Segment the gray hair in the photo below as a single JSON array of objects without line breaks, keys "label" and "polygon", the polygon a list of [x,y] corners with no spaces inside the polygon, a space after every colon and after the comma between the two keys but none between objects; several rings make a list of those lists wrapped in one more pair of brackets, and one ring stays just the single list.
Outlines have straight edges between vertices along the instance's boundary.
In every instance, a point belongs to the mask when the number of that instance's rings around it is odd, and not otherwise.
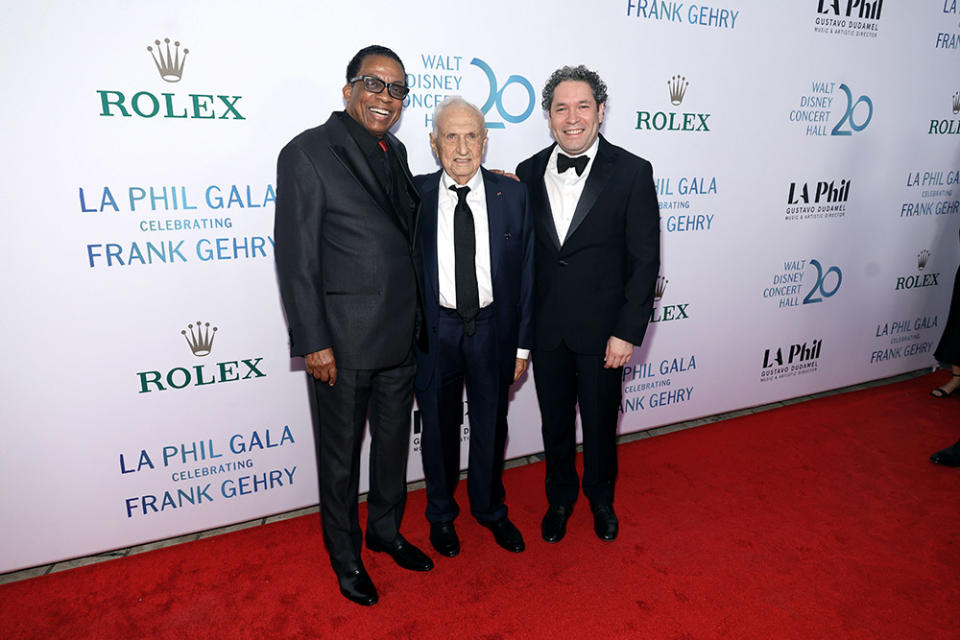
[{"label": "gray hair", "polygon": [[555,89],[562,81],[581,81],[587,83],[590,87],[598,108],[607,101],[607,86],[596,72],[588,69],[583,64],[576,67],[564,66],[552,73],[545,85],[542,92],[542,107],[545,111],[549,111],[552,105]]},{"label": "gray hair", "polygon": [[480,123],[481,129],[485,130],[485,119],[481,110],[473,104],[458,95],[451,95],[444,99],[436,108],[433,115],[433,133],[434,137],[439,137],[439,122],[443,112],[452,107],[463,107],[473,112]]}]

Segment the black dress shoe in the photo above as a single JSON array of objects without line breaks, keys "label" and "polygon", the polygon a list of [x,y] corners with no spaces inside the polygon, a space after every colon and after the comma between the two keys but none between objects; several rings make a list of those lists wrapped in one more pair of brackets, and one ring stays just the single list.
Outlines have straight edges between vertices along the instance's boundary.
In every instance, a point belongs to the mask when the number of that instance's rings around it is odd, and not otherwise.
[{"label": "black dress shoe", "polygon": [[602,540],[607,541],[611,541],[616,539],[618,532],[618,520],[611,504],[591,504],[591,508],[594,516],[594,529],[597,536]]},{"label": "black dress shoe", "polygon": [[459,554],[460,548],[460,542],[455,529],[453,522],[441,522],[437,523],[431,523],[429,539],[434,549],[439,553],[448,557],[453,557]]},{"label": "black dress shoe", "polygon": [[930,460],[935,463],[946,466],[955,467],[960,466],[960,440],[957,443],[950,447],[935,453],[930,456]]},{"label": "black dress shoe", "polygon": [[363,567],[351,571],[345,572],[338,572],[337,575],[341,593],[348,599],[363,606],[370,606],[378,602],[378,594],[369,576]]},{"label": "black dress shoe", "polygon": [[366,545],[371,551],[384,552],[391,556],[399,566],[405,569],[416,571],[428,571],[434,568],[432,560],[418,548],[408,542],[399,534],[389,543],[381,540],[368,534],[366,538]]},{"label": "black dress shoe", "polygon": [[489,529],[493,532],[496,541],[499,546],[509,551],[516,553],[524,551],[525,545],[521,533],[508,518],[505,516],[499,520],[492,522],[479,521],[481,525]]},{"label": "black dress shoe", "polygon": [[566,525],[572,513],[572,506],[566,506],[562,505],[558,506],[551,505],[543,518],[541,525],[542,536],[545,541],[552,543],[559,542],[564,536],[566,532]]}]

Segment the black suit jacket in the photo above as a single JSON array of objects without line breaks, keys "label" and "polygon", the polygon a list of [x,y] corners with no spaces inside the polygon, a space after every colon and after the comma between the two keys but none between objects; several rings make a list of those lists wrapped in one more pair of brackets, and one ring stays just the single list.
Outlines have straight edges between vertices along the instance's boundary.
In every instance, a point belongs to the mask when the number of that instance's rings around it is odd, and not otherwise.
[{"label": "black suit jacket", "polygon": [[[481,167],[484,184],[490,243],[491,269],[499,367],[509,381],[513,378],[517,347],[529,349],[533,347],[533,313],[534,243],[533,220],[526,187],[516,181],[489,172]],[[440,309],[437,243],[438,199],[442,171],[431,174],[416,176],[415,181],[422,195],[422,223],[420,231],[420,245],[423,257],[425,311],[428,340],[436,335]],[[417,389],[426,389],[431,382],[436,365],[437,349],[430,349],[427,354],[418,348]]]},{"label": "black suit jacket", "polygon": [[[275,230],[276,256],[279,284],[289,327],[291,354],[297,356],[332,347],[339,368],[378,369],[398,365],[409,356],[417,322],[420,259],[415,241],[419,223],[419,205],[411,221],[396,209],[358,146],[338,117],[333,114],[324,125],[302,132],[283,148],[278,158]],[[395,137],[387,133],[389,152],[398,154],[408,190],[418,206],[420,201],[407,166],[405,147]]]},{"label": "black suit jacket", "polygon": [[608,338],[612,335],[637,345],[642,342],[652,310],[659,265],[659,212],[651,163],[609,143],[601,135],[597,155],[574,214],[567,236],[562,243],[558,237],[543,176],[553,145],[519,164],[516,173],[528,188],[534,213],[536,244],[535,336],[537,349],[553,349],[564,341],[573,352],[604,355]]}]

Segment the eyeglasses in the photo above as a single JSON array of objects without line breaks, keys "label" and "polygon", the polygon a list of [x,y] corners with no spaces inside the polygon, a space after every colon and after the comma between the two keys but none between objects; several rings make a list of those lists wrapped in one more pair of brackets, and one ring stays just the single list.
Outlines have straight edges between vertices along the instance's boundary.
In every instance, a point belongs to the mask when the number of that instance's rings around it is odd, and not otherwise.
[{"label": "eyeglasses", "polygon": [[362,80],[364,89],[369,92],[377,94],[382,93],[385,87],[392,98],[402,100],[406,97],[410,90],[404,83],[398,82],[387,83],[378,77],[371,75],[363,75],[349,80],[350,85]]}]

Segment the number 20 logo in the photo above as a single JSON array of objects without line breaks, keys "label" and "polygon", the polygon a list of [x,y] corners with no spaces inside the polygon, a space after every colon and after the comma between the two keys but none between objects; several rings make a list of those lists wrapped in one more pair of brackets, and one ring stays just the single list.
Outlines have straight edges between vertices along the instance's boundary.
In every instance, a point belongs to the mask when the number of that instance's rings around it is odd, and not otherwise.
[{"label": "number 20 logo", "polygon": [[[844,114],[831,131],[831,135],[836,136],[851,136],[853,131],[859,132],[866,128],[872,119],[873,111],[873,105],[871,100],[867,95],[862,95],[855,101],[853,101],[851,91],[845,84],[841,84],[839,88],[846,94],[847,104]],[[859,125],[854,119],[854,112],[859,104],[865,103],[867,107],[867,112],[866,117]],[[845,123],[849,122],[849,129],[843,129]]]},{"label": "number 20 logo", "polygon": [[[824,298],[830,298],[839,290],[842,280],[842,275],[841,271],[837,266],[833,266],[825,271],[817,259],[812,259],[808,262],[816,269],[817,273],[816,282],[811,290],[803,300],[803,304],[817,303],[822,302]],[[836,273],[836,281],[833,287],[829,290],[826,289],[826,283],[827,279],[832,273]]]},{"label": "number 20 logo", "polygon": [[[495,74],[489,65],[479,58],[473,58],[470,64],[479,67],[485,74],[489,83],[489,95],[480,109],[485,116],[494,104],[498,114],[506,121],[512,124],[520,123],[530,116],[534,108],[535,102],[535,93],[532,85],[527,79],[519,75],[510,75],[504,85],[498,89],[498,84]],[[503,103],[503,93],[510,85],[515,83],[521,85],[527,91],[528,101],[525,110],[519,114],[513,114],[507,111]],[[497,121],[484,123],[488,128],[495,129],[505,128],[505,123]]]}]

